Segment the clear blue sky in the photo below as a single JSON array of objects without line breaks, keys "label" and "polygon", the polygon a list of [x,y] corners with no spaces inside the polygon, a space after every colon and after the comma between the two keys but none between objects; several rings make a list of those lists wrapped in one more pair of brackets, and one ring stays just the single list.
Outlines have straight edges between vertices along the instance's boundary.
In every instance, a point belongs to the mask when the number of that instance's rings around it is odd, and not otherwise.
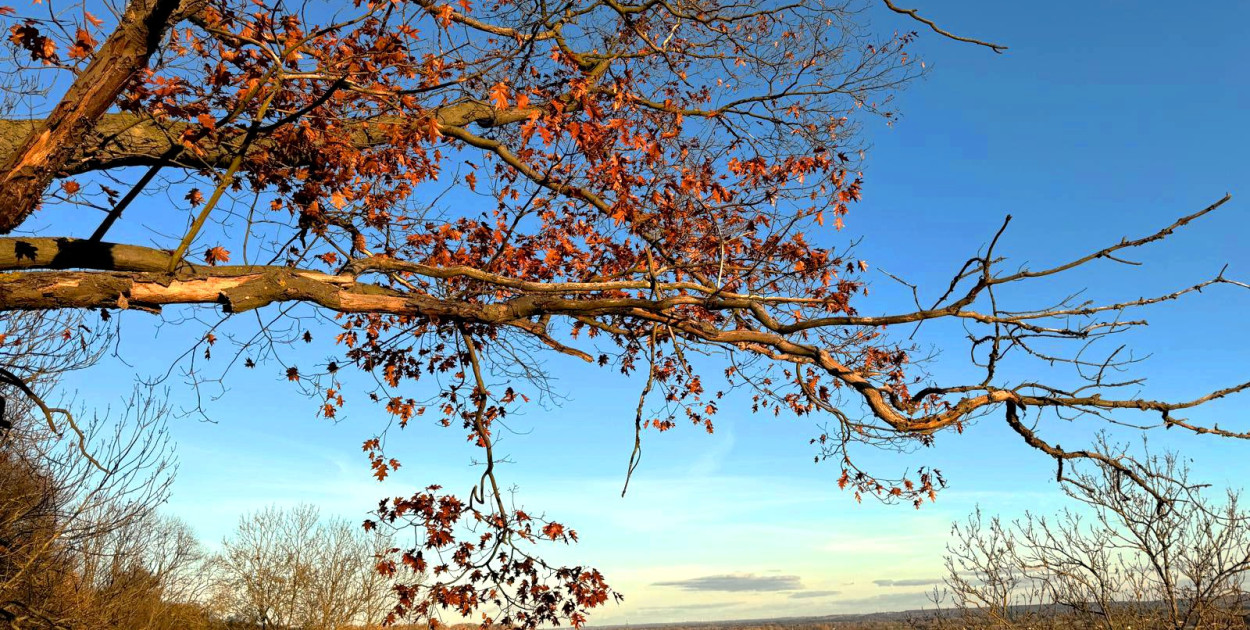
[{"label": "clear blue sky", "polygon": [[[892,129],[871,120],[864,201],[854,207],[843,232],[826,234],[831,246],[862,236],[859,257],[923,286],[937,287],[988,239],[1008,212],[1015,218],[999,249],[1014,261],[1041,264],[1154,230],[1231,192],[1235,198],[1225,209],[1137,257],[1146,265],[1129,271],[1103,265],[1066,288],[1090,287],[1091,295],[1126,298],[1178,288],[1231,265],[1229,275],[1250,280],[1246,233],[1250,230],[1250,83],[1247,78],[1250,4],[1100,1],[1034,3],[974,1],[951,3],[912,0],[911,5],[955,32],[1006,43],[1006,55],[945,40],[923,29],[917,46],[931,72],[899,97],[904,119]],[[938,577],[949,523],[977,505],[1006,514],[1060,506],[1051,463],[988,418],[962,436],[945,436],[922,460],[943,470],[953,487],[923,510],[856,502],[836,489],[834,467],[814,465],[807,440],[817,432],[812,421],[756,416],[726,401],[714,436],[686,427],[649,438],[628,498],[618,496],[632,440],[632,407],[641,383],[554,357],[548,366],[569,399],[546,413],[534,408],[512,423],[523,435],[505,438],[500,448],[517,463],[504,466],[505,483],[518,485],[518,500],[578,528],[583,543],[556,556],[599,566],[628,599],[595,615],[594,624],[822,614],[917,607],[926,581]],[[350,408],[347,420],[337,425],[311,417],[315,404],[292,391],[275,365],[229,380],[227,394],[208,408],[215,425],[184,418],[173,423],[182,466],[168,511],[187,519],[211,546],[229,531],[241,513],[268,505],[312,501],[332,513],[359,520],[379,499],[436,481],[452,488],[468,486],[471,454],[457,432],[416,425],[390,439],[407,466],[384,485],[371,481],[359,444],[381,426],[377,412],[367,407]],[[1152,395],[1182,397],[1250,377],[1246,317],[1250,292],[1224,289],[1155,310],[1150,329],[1124,338],[1153,357],[1140,368]],[[153,317],[128,313],[120,346],[141,374],[158,370],[191,341],[176,326],[156,330]],[[1181,448],[1196,458],[1196,476],[1219,483],[1242,483],[1250,445],[1169,435],[1153,444]],[[129,388],[131,374],[112,362],[71,382],[85,398],[105,400]],[[948,351],[934,366],[935,375],[955,377],[966,356],[955,331],[934,327],[922,339]],[[1246,396],[1197,412],[1223,426],[1250,428]],[[906,295],[876,274],[872,309],[905,306]],[[881,29],[917,30],[921,26],[874,6],[872,20]],[[1045,428],[1049,437],[1088,436],[1085,425]]]}]

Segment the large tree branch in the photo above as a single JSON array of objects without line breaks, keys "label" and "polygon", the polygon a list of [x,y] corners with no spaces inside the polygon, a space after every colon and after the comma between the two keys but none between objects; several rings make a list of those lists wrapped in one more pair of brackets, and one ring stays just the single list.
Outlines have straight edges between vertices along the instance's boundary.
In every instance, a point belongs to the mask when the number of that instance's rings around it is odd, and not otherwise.
[{"label": "large tree branch", "polygon": [[[132,113],[111,113],[100,116],[94,127],[84,131],[80,139],[50,173],[49,179],[126,167],[159,165],[196,169],[201,168],[224,169],[236,154],[245,132],[243,128],[227,130],[213,138],[204,138],[197,141],[194,150],[181,151],[184,133],[199,128],[196,124],[178,121],[161,121]],[[513,124],[529,119],[531,114],[542,109],[535,107],[497,109],[479,101],[468,101],[437,108],[429,114],[443,126],[462,128],[474,124],[485,127]],[[348,128],[351,141],[358,149],[379,146],[391,140],[386,130],[395,125],[414,128],[424,124],[422,120],[406,117],[383,116],[355,121],[340,121],[340,125]],[[26,140],[49,124],[49,120],[22,120],[0,119],[0,157],[17,155]],[[310,164],[316,157],[316,151],[293,152],[287,147],[278,154],[286,157],[292,167]],[[261,136],[252,145],[252,151],[272,150],[273,140]],[[1,213],[8,206],[0,206]]]},{"label": "large tree branch", "polygon": [[[796,360],[814,363],[859,393],[876,415],[899,431],[928,432],[947,426],[982,406],[1014,398],[1014,393],[1000,390],[965,398],[943,413],[911,419],[891,404],[888,394],[859,372],[837,361],[828,351],[769,332],[746,330],[725,330],[683,316],[674,309],[684,305],[699,305],[709,309],[727,308],[726,300],[686,296],[657,299],[618,297],[572,298],[556,295],[525,295],[494,303],[476,303],[434,297],[426,294],[398,292],[381,286],[357,282],[354,276],[334,275],[282,267],[187,267],[175,275],[161,272],[33,271],[0,274],[0,310],[43,310],[59,308],[139,308],[151,311],[169,305],[216,304],[229,313],[249,311],[279,302],[305,301],[338,312],[418,316],[430,319],[500,325],[522,324],[536,316],[600,317],[613,316],[664,323],[705,341],[742,347],[765,346]],[[151,260],[136,261],[134,266],[147,266]]]},{"label": "large tree branch", "polygon": [[17,148],[0,159],[0,234],[9,233],[23,222],[37,207],[47,186],[63,169],[65,164],[89,142],[92,130],[130,80],[148,66],[149,59],[159,45],[175,11],[180,5],[180,0],[132,0],[127,6],[119,25],[95,54],[92,60],[78,76],[49,116],[29,129]]},{"label": "large tree branch", "polygon": [[[917,401],[903,399],[862,371],[847,364],[829,349],[790,337],[785,327],[771,331],[768,319],[756,318],[762,329],[720,327],[683,309],[691,308],[754,314],[761,309],[759,296],[709,293],[695,283],[680,283],[684,293],[650,299],[629,296],[622,291],[647,287],[635,281],[544,283],[522,282],[467,268],[438,268],[373,259],[347,266],[345,273],[333,274],[280,266],[203,266],[182,264],[176,273],[167,273],[171,253],[151,248],[67,239],[32,239],[0,238],[0,269],[17,270],[0,274],[0,310],[43,310],[61,308],[138,308],[152,311],[168,305],[212,304],[232,314],[283,302],[307,302],[336,312],[416,316],[438,321],[510,326],[550,340],[544,325],[538,327],[534,318],[557,316],[585,322],[588,317],[661,323],[692,338],[786,361],[815,366],[855,392],[874,416],[899,433],[930,433],[959,422],[991,406],[1009,402],[1029,406],[1092,411],[1132,410],[1162,413],[1168,424],[1198,432],[1245,438],[1250,434],[1198,426],[1168,418],[1168,412],[1187,408],[1250,388],[1250,383],[1219,390],[1192,401],[1174,403],[1136,399],[1114,399],[1068,393],[1027,383],[1008,390],[985,385],[929,389],[937,395],[966,394],[923,414]],[[360,281],[358,275],[379,270],[416,274],[428,278],[469,280],[515,290],[519,294],[490,303],[441,298],[419,291],[402,291]],[[849,316],[826,322],[827,327],[881,325],[882,318]],[[92,267],[109,271],[34,271],[30,269],[87,269]],[[916,320],[900,315],[884,321],[895,323]]]}]

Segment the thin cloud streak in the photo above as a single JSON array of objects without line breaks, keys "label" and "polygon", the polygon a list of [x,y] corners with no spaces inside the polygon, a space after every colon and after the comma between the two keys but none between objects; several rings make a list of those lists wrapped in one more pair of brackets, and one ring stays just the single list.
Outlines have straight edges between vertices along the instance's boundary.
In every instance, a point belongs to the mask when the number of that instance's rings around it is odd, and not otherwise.
[{"label": "thin cloud streak", "polygon": [[927,579],[903,579],[899,580],[887,579],[877,579],[872,582],[879,587],[900,587],[923,586],[942,584],[945,581],[941,578],[929,578]]},{"label": "thin cloud streak", "polygon": [[746,592],[794,591],[804,589],[800,577],[795,575],[765,576],[757,576],[752,574],[731,575],[711,575],[681,580],[654,582],[652,586],[674,587],[689,591]]},{"label": "thin cloud streak", "polygon": [[788,597],[792,599],[806,599],[813,598],[830,597],[838,595],[842,593],[842,591],[836,590],[812,590],[808,591],[801,591],[793,593]]},{"label": "thin cloud streak", "polygon": [[863,611],[882,610],[894,610],[914,608],[923,606],[929,603],[929,593],[922,591],[918,592],[897,592],[867,597],[833,601],[829,604],[840,608],[855,608]]},{"label": "thin cloud streak", "polygon": [[704,610],[730,608],[739,606],[740,602],[724,602],[722,603],[705,603],[683,604],[664,606],[646,606],[638,608],[638,612],[666,612],[670,611],[675,612],[693,610]]}]

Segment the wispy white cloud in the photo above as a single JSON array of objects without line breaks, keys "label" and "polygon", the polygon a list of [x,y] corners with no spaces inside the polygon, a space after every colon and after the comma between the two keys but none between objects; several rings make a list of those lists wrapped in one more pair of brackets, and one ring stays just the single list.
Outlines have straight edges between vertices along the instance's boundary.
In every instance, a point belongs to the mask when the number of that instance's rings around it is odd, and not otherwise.
[{"label": "wispy white cloud", "polygon": [[873,583],[880,587],[909,587],[942,584],[944,580],[940,578],[915,578],[911,579],[901,579],[897,580],[891,579],[881,579],[873,580]]},{"label": "wispy white cloud", "polygon": [[714,591],[731,592],[754,591],[786,591],[799,590],[803,588],[800,578],[795,575],[780,575],[758,576],[751,574],[741,574],[737,575],[712,575],[680,580],[654,582],[652,586],[674,587],[690,591]]},{"label": "wispy white cloud", "polygon": [[806,599],[832,597],[842,593],[842,591],[836,590],[807,590],[791,593],[788,597],[792,599]]},{"label": "wispy white cloud", "polygon": [[729,429],[720,431],[709,437],[712,441],[712,446],[703,451],[699,456],[692,461],[688,471],[689,476],[697,478],[710,476],[720,471],[723,463],[733,452],[737,440],[731,424]]},{"label": "wispy white cloud", "polygon": [[917,591],[915,592],[897,592],[858,598],[834,600],[829,604],[841,609],[869,612],[916,609],[930,604],[928,591]]},{"label": "wispy white cloud", "polygon": [[637,608],[638,612],[654,613],[659,612],[675,612],[699,610],[707,610],[733,608],[739,606],[740,602],[709,602],[705,603],[678,604],[663,606],[644,606]]}]

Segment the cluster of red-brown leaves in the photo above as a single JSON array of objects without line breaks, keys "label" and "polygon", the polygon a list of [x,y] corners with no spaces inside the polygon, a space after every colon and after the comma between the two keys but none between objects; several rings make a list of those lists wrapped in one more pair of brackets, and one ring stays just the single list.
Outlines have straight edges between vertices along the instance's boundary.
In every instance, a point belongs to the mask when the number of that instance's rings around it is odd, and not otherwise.
[{"label": "cluster of red-brown leaves", "polygon": [[[841,224],[862,185],[842,144],[849,116],[858,106],[872,109],[873,77],[889,76],[909,37],[855,51],[865,76],[849,76],[839,88],[804,77],[839,62],[837,25],[815,5],[773,13],[709,4],[697,19],[668,13],[663,2],[626,15],[597,0],[574,1],[561,18],[509,0],[448,5],[419,0],[294,7],[272,0],[209,3],[171,32],[159,65],[134,80],[117,105],[165,124],[183,151],[177,158],[212,186],[233,153],[244,152],[230,190],[252,190],[267,200],[248,217],[247,231],[282,225],[280,261],[337,273],[353,259],[374,255],[441,268],[457,266],[534,282],[693,281],[741,294],[802,296],[807,302],[763,306],[780,321],[798,321],[830,314],[850,314],[864,264],[812,243],[803,232]],[[526,549],[536,541],[576,540],[574,531],[490,500],[492,478],[483,477],[467,503],[432,488],[381,505],[376,523],[412,525],[425,532],[425,544],[378,565],[390,575],[405,567],[417,582],[400,581],[395,615],[435,623],[441,610],[521,628],[563,621],[581,625],[587,611],[614,596],[597,570],[548,566]],[[379,376],[380,388],[370,395],[404,426],[430,409],[438,424],[462,427],[471,443],[489,450],[493,425],[527,399],[512,388],[492,392],[479,385],[482,363],[512,361],[510,347],[534,331],[411,315],[355,314],[341,318],[343,359]],[[668,325],[622,313],[571,319],[541,334],[591,344],[608,340],[592,360],[647,377],[638,425],[666,431],[681,417],[710,431],[724,390],[709,393],[683,347],[697,342]],[[811,371],[773,377],[767,367],[724,372],[729,385],[756,388],[756,407],[808,414],[831,402],[840,383]],[[797,337],[823,344],[906,396],[905,351],[879,345],[871,331],[810,330]],[[469,279],[394,273],[378,276],[396,290],[467,303],[498,303],[526,292]],[[10,28],[12,43],[49,64],[97,41],[88,29],[60,46],[31,18]],[[932,494],[935,474],[884,485],[847,463],[840,482],[886,498]],[[728,330],[755,325],[738,313],[685,303],[666,310],[668,319]],[[565,299],[660,298],[691,294],[679,289],[660,294],[653,287],[570,294]],[[363,446],[379,480],[401,465],[375,438]],[[346,401],[332,362],[321,413],[332,418]],[[204,249],[208,264],[226,262],[241,240]],[[438,381],[432,397],[402,395],[425,375]],[[762,77],[801,88],[760,97]],[[205,191],[193,186],[184,197],[192,209],[203,203]],[[286,377],[300,383],[318,376],[290,366]],[[563,18],[582,22],[563,31],[550,26]],[[432,189],[451,195],[441,208]],[[486,618],[483,607],[499,608],[500,616]]]},{"label": "cluster of red-brown leaves", "polygon": [[[80,18],[67,20],[26,17],[8,28],[9,42],[18,50],[28,55],[30,60],[41,66],[55,66],[72,68],[88,58],[99,43],[96,37],[103,21],[87,11],[83,11]],[[12,15],[17,12],[11,7],[0,5],[0,16]],[[70,61],[65,63],[61,56],[62,50]],[[54,26],[57,30],[49,33],[48,26]]]},{"label": "cluster of red-brown leaves", "polygon": [[[377,520],[365,521],[365,529],[403,524],[425,533],[420,547],[396,551],[399,557],[381,559],[377,570],[391,577],[402,567],[424,578],[420,583],[397,585],[398,604],[387,621],[413,616],[430,620],[433,628],[441,610],[449,610],[467,619],[480,615],[482,626],[527,627],[568,622],[578,627],[585,622],[588,610],[620,596],[612,592],[601,573],[590,567],[553,567],[527,552],[526,547],[540,539],[568,543],[577,541],[577,532],[558,523],[531,516],[518,508],[505,515],[485,513],[451,495],[438,493],[440,486],[432,486],[405,499],[399,498],[380,503]],[[467,522],[478,535],[470,537],[462,535]],[[488,606],[498,612],[496,618],[478,611]]]}]

